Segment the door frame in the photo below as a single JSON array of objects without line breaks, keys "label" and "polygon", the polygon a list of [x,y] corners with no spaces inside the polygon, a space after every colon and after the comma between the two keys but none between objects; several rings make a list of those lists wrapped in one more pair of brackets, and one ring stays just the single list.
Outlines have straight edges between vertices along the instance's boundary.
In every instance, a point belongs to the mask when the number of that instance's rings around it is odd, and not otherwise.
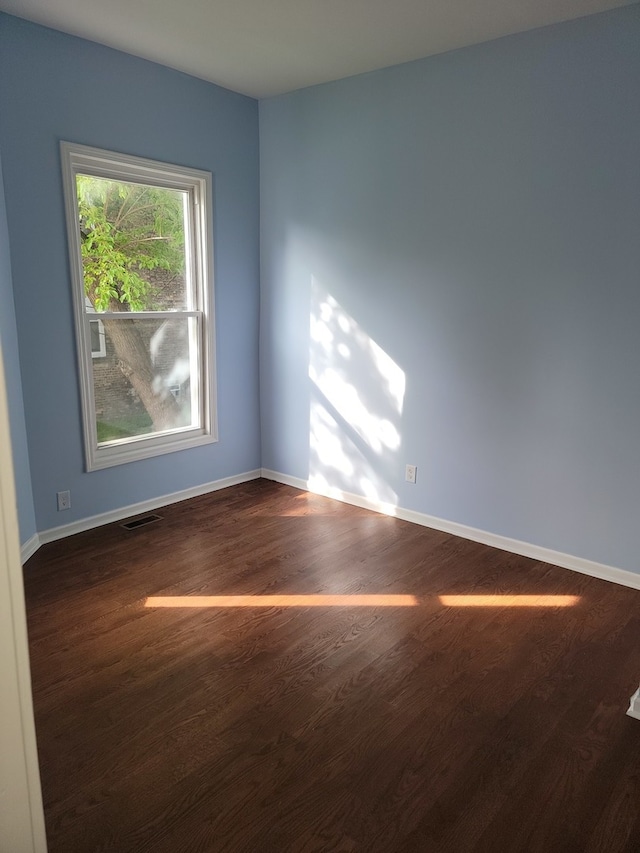
[{"label": "door frame", "polygon": [[15,853],[46,853],[47,848],[33,709],[26,616],[14,477],[4,369],[0,346],[0,718],[2,722],[0,731],[0,848]]}]

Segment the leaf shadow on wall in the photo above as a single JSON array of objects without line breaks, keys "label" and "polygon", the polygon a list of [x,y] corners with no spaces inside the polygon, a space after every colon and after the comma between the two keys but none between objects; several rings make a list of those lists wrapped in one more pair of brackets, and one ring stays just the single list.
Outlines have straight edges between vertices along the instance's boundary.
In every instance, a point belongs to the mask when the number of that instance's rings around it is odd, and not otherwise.
[{"label": "leaf shadow on wall", "polygon": [[402,440],[400,429],[406,382],[404,372],[322,285],[312,276],[311,288],[309,371],[310,386],[310,444],[308,488],[312,491],[339,498],[346,493],[362,495],[388,513],[397,505],[397,493],[389,486],[390,472],[397,469]]}]

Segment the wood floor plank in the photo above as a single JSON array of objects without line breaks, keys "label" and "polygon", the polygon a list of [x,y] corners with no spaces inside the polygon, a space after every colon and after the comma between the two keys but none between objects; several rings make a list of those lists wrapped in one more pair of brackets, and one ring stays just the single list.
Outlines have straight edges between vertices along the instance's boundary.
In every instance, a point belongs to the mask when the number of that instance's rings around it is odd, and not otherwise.
[{"label": "wood floor plank", "polygon": [[[37,734],[50,853],[240,853],[299,852],[542,853],[561,851],[624,853],[640,850],[640,725],[624,715],[639,678],[640,593],[260,479],[161,509],[162,521],[126,533],[117,523],[44,546],[27,562],[25,578]],[[417,606],[286,606],[266,598],[264,607],[147,608],[147,597],[316,595],[414,595]],[[521,596],[575,596],[573,607],[513,607]],[[493,596],[491,606],[467,607],[456,596]]]}]

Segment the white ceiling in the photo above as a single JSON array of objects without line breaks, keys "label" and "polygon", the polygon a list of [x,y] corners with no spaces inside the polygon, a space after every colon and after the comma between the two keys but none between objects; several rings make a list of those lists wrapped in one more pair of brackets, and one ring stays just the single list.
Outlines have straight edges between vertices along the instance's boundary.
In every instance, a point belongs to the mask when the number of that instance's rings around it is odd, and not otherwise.
[{"label": "white ceiling", "polygon": [[158,62],[253,97],[265,97],[416,59],[557,22],[631,4],[634,0],[0,0],[0,10]]}]

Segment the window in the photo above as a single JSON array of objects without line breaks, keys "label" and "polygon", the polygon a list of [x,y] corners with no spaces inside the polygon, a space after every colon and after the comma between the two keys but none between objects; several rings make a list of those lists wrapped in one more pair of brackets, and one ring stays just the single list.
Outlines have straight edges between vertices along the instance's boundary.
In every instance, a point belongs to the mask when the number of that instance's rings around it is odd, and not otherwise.
[{"label": "window", "polygon": [[74,303],[87,470],[92,470],[207,443],[217,439],[214,395],[211,233],[212,188],[209,173],[67,143],[61,145]]},{"label": "window", "polygon": [[[91,353],[92,358],[101,358],[106,356],[106,346],[104,324],[100,319],[89,318]],[[89,313],[95,313],[92,302],[85,296],[85,310]]]},{"label": "window", "polygon": [[101,320],[89,320],[90,331],[91,351],[92,358],[100,358],[106,356],[106,352],[105,333],[104,326]]}]

